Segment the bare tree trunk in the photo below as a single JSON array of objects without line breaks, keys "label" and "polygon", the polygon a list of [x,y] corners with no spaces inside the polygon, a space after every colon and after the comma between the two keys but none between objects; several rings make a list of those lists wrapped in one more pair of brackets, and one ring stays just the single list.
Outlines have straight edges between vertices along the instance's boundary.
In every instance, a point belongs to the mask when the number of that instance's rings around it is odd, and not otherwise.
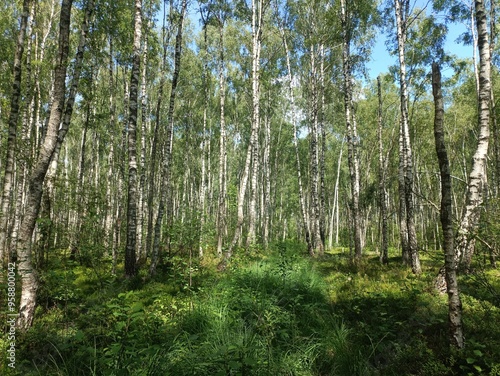
[{"label": "bare tree trunk", "polygon": [[253,126],[252,128],[249,145],[248,145],[246,157],[244,170],[240,180],[240,185],[238,193],[237,204],[237,222],[235,231],[233,239],[224,257],[225,259],[221,265],[223,268],[225,264],[232,256],[233,251],[240,238],[242,230],[244,219],[244,201],[249,175],[252,153],[253,148],[252,143],[253,138],[254,138],[253,134],[255,130]]},{"label": "bare tree trunk", "polygon": [[[162,110],[162,105],[164,97],[164,89],[166,82],[166,78],[167,50],[171,35],[171,28],[166,29],[166,7],[164,7],[162,33],[162,39],[163,49],[160,76],[159,89],[157,97],[155,112],[155,122],[153,134],[153,139],[151,144],[149,176],[148,198],[147,199],[148,219],[146,241],[146,254],[149,255],[152,250],[153,235],[154,229],[154,208],[153,208],[156,178],[156,173],[157,159],[159,158],[157,150],[161,138],[160,133]],[[170,18],[172,18],[173,8],[173,1],[171,0],[169,14]]]},{"label": "bare tree trunk", "polygon": [[[493,161],[495,181],[493,185],[494,193],[497,198],[500,196],[500,135],[496,113],[496,104],[494,94],[493,85],[490,85],[490,112],[493,137]],[[496,42],[496,0],[490,0],[490,59],[493,54]],[[495,263],[495,256],[491,252],[490,256],[493,266]]]},{"label": "bare tree trunk", "polygon": [[406,217],[406,208],[405,183],[404,150],[403,135],[402,124],[400,121],[398,142],[399,150],[398,178],[399,202],[398,214],[400,235],[400,239],[402,251],[402,261],[404,265],[411,265],[410,256],[408,238],[408,233]]},{"label": "bare tree trunk", "polygon": [[45,137],[38,156],[28,181],[28,191],[26,203],[26,212],[20,227],[18,245],[18,257],[19,263],[18,270],[22,284],[18,322],[18,327],[22,330],[28,329],[33,321],[38,283],[31,259],[31,240],[40,208],[42,193],[43,182],[57,143],[59,126],[64,106],[66,72],[68,63],[70,24],[72,0],[63,0],[60,13],[59,46],[57,64],[54,74],[54,91],[52,104]]},{"label": "bare tree trunk", "polygon": [[462,306],[459,293],[456,263],[453,244],[454,240],[452,200],[452,185],[449,162],[445,143],[444,130],[444,108],[441,87],[441,75],[439,66],[435,63],[432,66],[432,81],[435,106],[434,131],[436,150],[440,167],[441,181],[441,222],[444,238],[445,272],[447,286],[448,302],[449,336],[450,344],[457,348],[464,348],[464,340],[462,324]]},{"label": "bare tree trunk", "polygon": [[360,195],[360,182],[358,148],[358,137],[353,105],[352,92],[352,80],[350,48],[351,39],[350,32],[350,21],[345,0],[341,0],[343,38],[343,65],[344,87],[344,106],[347,130],[348,156],[348,162],[350,174],[351,188],[351,205],[354,240],[354,249],[356,258],[361,258],[362,254],[362,227],[359,203]]},{"label": "bare tree trunk", "polygon": [[[85,184],[84,177],[86,150],[87,134],[90,118],[90,103],[87,103],[86,120],[82,131],[80,151],[80,159],[78,169],[78,173],[75,198],[76,196],[75,222],[72,229],[70,229],[70,254],[73,259],[76,257],[78,250],[78,237],[80,232],[81,222],[81,218],[85,211],[83,203],[84,185]],[[55,171],[54,176],[55,178]]]},{"label": "bare tree trunk", "polygon": [[383,128],[382,101],[381,82],[380,77],[377,77],[378,97],[378,130],[379,152],[379,200],[381,223],[381,246],[380,259],[383,264],[388,264],[388,239],[387,220],[388,222],[387,213],[387,194],[385,186],[386,184],[386,174],[387,166],[386,161],[383,156],[383,147],[382,126]]},{"label": "bare tree trunk", "polygon": [[339,186],[341,165],[343,150],[344,141],[342,141],[340,148],[339,157],[337,163],[337,171],[335,184],[334,191],[334,195],[332,209],[332,215],[330,227],[331,227],[330,232],[329,247],[332,248],[333,244],[333,234],[334,230],[333,228],[335,222],[335,245],[339,245],[339,205],[338,200],[339,194]]},{"label": "bare tree trunk", "polygon": [[168,112],[167,117],[167,125],[166,140],[163,156],[162,180],[160,190],[160,199],[157,217],[154,230],[153,248],[149,272],[150,276],[155,274],[159,258],[159,253],[161,229],[162,220],[165,213],[165,209],[167,209],[167,218],[170,222],[172,219],[171,202],[169,206],[168,194],[170,194],[171,180],[171,170],[172,148],[173,137],[174,111],[177,87],[180,69],[180,62],[182,50],[182,40],[184,20],[187,7],[187,0],[183,0],[180,16],[177,27],[177,32],[175,45],[174,64],[174,71],[172,77],[172,81]]},{"label": "bare tree trunk", "polygon": [[264,162],[263,160],[264,173],[263,202],[263,238],[263,244],[265,249],[267,249],[269,244],[270,228],[271,202],[271,167],[270,163],[271,133],[271,119],[266,115],[264,122],[264,130],[265,134],[264,145]]},{"label": "bare tree trunk", "polygon": [[143,38],[142,64],[141,81],[141,92],[140,96],[141,100],[141,129],[139,170],[138,203],[137,239],[137,251],[136,260],[139,266],[145,263],[147,257],[145,243],[143,240],[145,211],[145,199],[146,173],[145,169],[146,161],[146,135],[148,128],[149,117],[148,114],[148,103],[146,87],[147,81],[147,71],[148,41],[149,19],[146,23],[146,32]]},{"label": "bare tree trunk", "polygon": [[20,27],[16,43],[16,49],[14,57],[12,90],[10,108],[10,112],[8,122],[8,135],[6,148],[5,167],[0,212],[0,267],[3,268],[5,261],[7,245],[6,241],[8,233],[8,223],[14,183],[14,169],[16,153],[17,125],[19,117],[19,104],[21,97],[22,67],[22,61],[24,50],[24,42],[28,25],[28,19],[30,15],[30,4],[31,0],[24,0],[21,17]]},{"label": "bare tree trunk", "polygon": [[128,183],[127,206],[127,236],[125,252],[125,276],[128,278],[135,276],[137,272],[136,262],[137,218],[137,147],[136,133],[138,108],[138,86],[140,77],[141,51],[142,13],[142,0],[135,0],[134,23],[133,56],[130,84],[129,103],[129,118],[127,123],[128,143]]},{"label": "bare tree trunk", "polygon": [[320,180],[320,233],[323,245],[325,244],[326,236],[326,192],[325,181],[326,167],[325,163],[326,143],[326,130],[324,117],[325,105],[325,70],[324,66],[325,56],[325,49],[323,43],[320,47],[320,72],[319,77],[320,107],[318,117],[319,115],[319,131],[321,139],[319,158]]},{"label": "bare tree trunk", "polygon": [[199,198],[199,213],[200,219],[198,249],[198,253],[200,258],[204,256],[203,238],[204,240],[204,228],[206,216],[205,203],[207,187],[206,184],[206,153],[208,137],[207,136],[207,115],[209,104],[209,85],[210,81],[209,76],[208,61],[207,50],[208,52],[207,25],[208,21],[202,13],[203,31],[204,35],[203,54],[203,61],[202,76],[203,92],[204,96],[203,101],[203,125],[201,145],[201,172]]},{"label": "bare tree trunk", "polygon": [[[410,139],[408,112],[408,94],[406,76],[405,48],[409,5],[407,0],[395,0],[395,6],[397,30],[400,82],[401,128],[401,134],[400,138],[402,143],[400,161],[402,158],[404,182],[404,187],[401,186],[402,181],[400,177],[400,195],[402,194],[401,188],[404,192],[404,199],[400,197],[400,205],[404,200],[405,214],[405,225],[402,224],[401,234],[403,250],[403,255],[405,252],[405,245],[407,245],[407,252],[410,257],[411,268],[414,274],[420,274],[421,270],[415,226],[414,222],[413,203],[413,176],[412,153]],[[408,243],[404,244],[405,234],[402,232],[406,229]]]},{"label": "bare tree trunk", "polygon": [[225,122],[225,91],[224,54],[224,22],[219,18],[219,47],[220,51],[219,58],[219,84],[220,106],[220,120],[219,153],[219,189],[218,206],[217,229],[217,254],[222,257],[223,241],[226,231],[226,219],[227,171],[226,131]]},{"label": "bare tree trunk", "polygon": [[312,242],[312,248],[310,251],[310,256],[321,255],[324,251],[324,247],[321,235],[320,214],[320,202],[319,193],[320,177],[319,166],[318,123],[318,81],[316,63],[316,52],[313,45],[310,49],[311,83],[311,99],[310,128],[310,211]]},{"label": "bare tree trunk", "polygon": [[260,165],[259,156],[259,140],[260,118],[260,57],[261,49],[263,4],[262,0],[252,0],[252,92],[252,133],[251,137],[252,155],[252,169],[249,214],[249,226],[246,244],[248,247],[256,242],[256,230],[257,212],[256,208],[257,186]]},{"label": "bare tree trunk", "polygon": [[488,36],[486,11],[483,0],[475,0],[476,20],[480,63],[479,80],[478,123],[479,130],[477,147],[473,159],[472,167],[469,176],[465,207],[458,230],[456,238],[456,256],[465,270],[469,269],[474,251],[475,247],[475,235],[479,221],[480,215],[480,208],[484,200],[484,189],[486,189],[486,163],[489,143],[490,131],[491,66],[491,60]]},{"label": "bare tree trunk", "polygon": [[[106,209],[105,232],[105,237],[104,244],[108,251],[113,245],[112,225],[113,221],[113,208],[112,185],[112,181],[110,178],[113,174],[113,158],[114,152],[113,141],[110,145],[108,157],[108,170],[107,175],[108,177],[106,185],[106,196],[108,204]],[[109,90],[110,96],[109,100],[110,112],[110,117],[109,122],[111,129],[115,130],[115,116],[114,93],[113,49],[112,38],[110,35],[109,40],[108,72],[109,76]]]}]

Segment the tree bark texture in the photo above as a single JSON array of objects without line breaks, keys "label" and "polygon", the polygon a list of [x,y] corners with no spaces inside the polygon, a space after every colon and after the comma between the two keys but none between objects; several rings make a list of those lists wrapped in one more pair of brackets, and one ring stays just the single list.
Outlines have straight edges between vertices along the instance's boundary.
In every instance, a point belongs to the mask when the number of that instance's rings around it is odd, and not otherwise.
[{"label": "tree bark texture", "polygon": [[224,24],[221,18],[219,21],[219,46],[220,50],[219,57],[219,79],[220,123],[219,150],[219,188],[218,205],[217,228],[217,254],[222,257],[223,249],[223,243],[226,232],[226,209],[227,181],[227,162],[226,139],[225,110],[225,92],[226,88],[225,81],[224,44]]},{"label": "tree bark texture", "polygon": [[441,204],[440,215],[443,234],[443,241],[445,261],[445,277],[447,286],[448,302],[449,339],[451,345],[457,348],[464,348],[464,340],[462,322],[462,306],[459,293],[456,263],[454,251],[454,237],[453,220],[452,197],[452,184],[449,161],[445,143],[444,128],[444,109],[442,92],[441,87],[441,75],[439,66],[435,62],[432,66],[432,84],[435,107],[434,128],[435,145],[440,169],[441,181]]},{"label": "tree bark texture", "polygon": [[344,107],[347,131],[348,160],[351,188],[351,204],[353,228],[355,257],[359,259],[362,255],[362,229],[359,200],[360,198],[360,178],[359,167],[358,144],[358,138],[356,123],[354,119],[354,109],[352,95],[352,80],[350,48],[350,29],[348,12],[345,0],[341,0],[341,20],[343,32],[343,51],[342,55],[344,86]]},{"label": "tree bark texture", "polygon": [[19,315],[17,325],[22,330],[26,330],[32,325],[35,309],[38,284],[36,273],[32,263],[31,240],[40,208],[43,184],[51,159],[56,147],[60,122],[62,117],[66,85],[66,74],[68,63],[70,25],[72,0],[63,0],[60,13],[60,20],[57,63],[54,74],[53,98],[45,136],[41,145],[38,156],[28,180],[28,191],[26,199],[26,212],[20,227],[18,243],[18,272],[21,278],[21,293]]},{"label": "tree bark texture", "polygon": [[381,224],[381,244],[380,259],[383,264],[388,264],[388,230],[387,205],[386,179],[385,180],[387,166],[383,154],[383,142],[382,131],[383,129],[382,100],[381,81],[380,76],[377,77],[378,99],[378,130],[379,152],[379,200]]},{"label": "tree bark texture", "polygon": [[310,222],[312,248],[310,250],[310,256],[322,255],[324,251],[323,241],[321,235],[321,228],[320,219],[321,215],[320,204],[320,182],[319,159],[319,140],[318,111],[319,110],[318,79],[316,56],[316,49],[314,45],[310,49],[311,83],[311,101],[310,117],[309,121],[310,125],[310,212],[309,216]]},{"label": "tree bark texture", "polygon": [[[400,196],[404,191],[404,198],[399,199],[402,205],[404,200],[405,215],[401,217],[405,224],[402,223],[401,236],[404,255],[405,251],[405,245],[407,245],[407,254],[409,255],[411,267],[414,274],[420,274],[421,270],[415,225],[414,221],[413,182],[413,172],[412,151],[410,137],[408,110],[408,93],[406,71],[405,50],[409,4],[408,0],[395,0],[395,8],[397,28],[398,53],[399,61],[400,98],[401,114],[401,152],[400,159],[402,162],[402,171],[403,179],[400,178]],[[405,243],[404,238],[408,239]],[[406,235],[403,233],[406,229]]]},{"label": "tree bark texture", "polygon": [[260,55],[261,51],[263,4],[262,0],[252,0],[252,133],[251,135],[252,159],[251,184],[249,210],[249,225],[246,246],[250,246],[256,242],[256,229],[257,213],[256,206],[258,177],[260,168],[259,147],[260,113]]},{"label": "tree bark texture", "polygon": [[8,223],[14,183],[14,169],[16,153],[17,126],[19,117],[20,107],[22,76],[22,61],[24,50],[24,44],[30,11],[30,6],[31,0],[24,0],[19,31],[17,38],[13,67],[13,77],[10,110],[8,121],[8,134],[6,148],[5,165],[0,212],[0,268],[3,268],[6,256],[8,229]]},{"label": "tree bark texture", "polygon": [[455,242],[455,247],[456,256],[462,266],[465,270],[469,269],[474,251],[475,247],[475,235],[480,217],[480,210],[484,200],[484,191],[486,188],[486,165],[490,134],[490,109],[491,87],[491,60],[489,44],[489,39],[487,27],[487,19],[484,2],[480,0],[475,1],[476,22],[479,53],[479,81],[478,104],[478,142],[476,150],[473,157],[472,167],[469,175],[465,206],[456,237]]},{"label": "tree bark texture", "polygon": [[137,271],[136,267],[137,213],[137,200],[138,196],[137,187],[137,127],[138,103],[138,88],[140,76],[141,52],[142,12],[142,0],[135,0],[134,23],[133,56],[130,82],[129,103],[129,116],[127,124],[128,146],[128,179],[127,202],[127,235],[125,253],[125,277],[132,277],[136,275]]}]

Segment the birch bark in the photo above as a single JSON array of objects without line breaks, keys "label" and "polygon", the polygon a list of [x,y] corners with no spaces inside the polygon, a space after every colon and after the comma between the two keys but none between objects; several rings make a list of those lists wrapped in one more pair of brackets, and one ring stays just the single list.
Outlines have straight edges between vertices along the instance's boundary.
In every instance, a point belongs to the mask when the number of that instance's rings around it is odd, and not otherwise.
[{"label": "birch bark", "polygon": [[20,27],[16,43],[16,49],[14,57],[12,90],[9,119],[8,120],[8,132],[5,161],[5,168],[2,192],[0,214],[0,266],[3,268],[5,260],[7,246],[6,242],[8,231],[8,223],[14,183],[14,172],[16,148],[17,128],[21,95],[22,73],[22,61],[24,50],[24,44],[30,11],[30,6],[31,0],[24,0],[21,17]]},{"label": "birch bark", "polygon": [[489,37],[487,27],[487,17],[483,0],[475,0],[476,22],[479,53],[479,76],[478,109],[478,127],[479,127],[477,147],[473,157],[473,162],[468,181],[468,187],[465,206],[455,241],[455,250],[457,258],[464,269],[469,270],[475,247],[475,234],[479,222],[481,206],[484,200],[484,189],[486,189],[486,165],[490,134],[490,110],[491,88],[491,60],[489,42]]},{"label": "birch bark", "polygon": [[36,161],[28,180],[28,191],[26,201],[26,211],[19,230],[18,249],[18,270],[21,280],[21,292],[19,314],[17,325],[21,330],[26,330],[32,325],[35,309],[38,284],[36,273],[32,263],[31,240],[40,208],[43,184],[49,165],[57,143],[59,127],[63,111],[66,85],[66,74],[68,63],[70,25],[72,0],[63,0],[60,13],[59,37],[57,63],[54,73],[54,83],[53,98],[45,136]]}]

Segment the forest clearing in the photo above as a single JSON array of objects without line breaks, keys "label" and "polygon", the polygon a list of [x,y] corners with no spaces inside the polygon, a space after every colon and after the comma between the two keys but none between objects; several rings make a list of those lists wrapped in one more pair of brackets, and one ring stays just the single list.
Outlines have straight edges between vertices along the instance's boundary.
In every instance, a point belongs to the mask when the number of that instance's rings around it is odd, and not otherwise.
[{"label": "forest clearing", "polygon": [[[493,0],[18,0],[0,3],[0,355],[0,373],[7,375],[474,375],[500,376],[500,273],[497,267],[500,242],[500,137],[498,123],[498,4]],[[371,61],[383,68],[376,78],[370,75]]]}]

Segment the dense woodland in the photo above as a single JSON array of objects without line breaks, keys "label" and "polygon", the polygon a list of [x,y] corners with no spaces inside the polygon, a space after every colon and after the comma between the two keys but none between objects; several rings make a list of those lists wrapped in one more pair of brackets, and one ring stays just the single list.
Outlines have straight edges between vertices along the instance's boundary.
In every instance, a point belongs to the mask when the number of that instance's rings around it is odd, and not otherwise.
[{"label": "dense woodland", "polygon": [[[0,240],[2,333],[0,370],[12,375],[500,375],[500,274],[496,267],[500,241],[500,139],[498,125],[498,5],[495,0],[384,0],[277,0],[20,0],[0,2]],[[463,30],[459,42],[470,49],[470,58],[457,58],[445,43],[451,26]],[[387,61],[387,72],[374,79],[366,67],[370,59]],[[386,39],[387,53],[373,57],[372,48],[379,39]]]}]

